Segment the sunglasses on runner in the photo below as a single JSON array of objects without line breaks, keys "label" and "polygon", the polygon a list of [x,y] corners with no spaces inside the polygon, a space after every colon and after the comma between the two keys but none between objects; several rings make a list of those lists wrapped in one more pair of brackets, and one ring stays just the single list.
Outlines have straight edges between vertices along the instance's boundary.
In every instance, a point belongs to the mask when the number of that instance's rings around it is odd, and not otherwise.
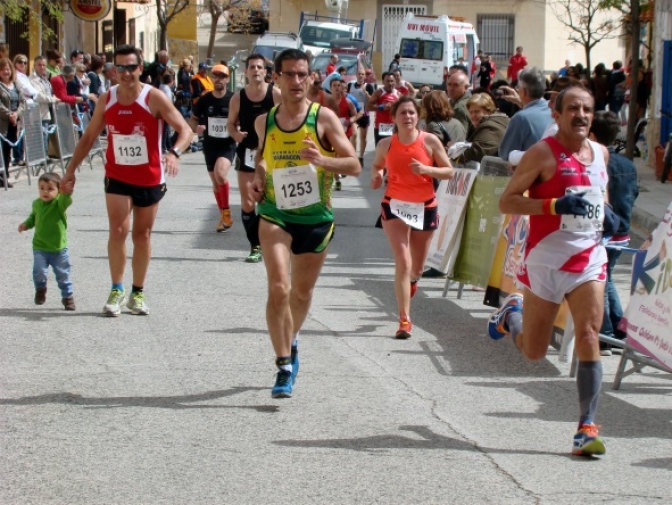
[{"label": "sunglasses on runner", "polygon": [[121,74],[122,74],[126,71],[132,73],[141,65],[137,64],[131,64],[129,65],[116,65],[116,70]]}]

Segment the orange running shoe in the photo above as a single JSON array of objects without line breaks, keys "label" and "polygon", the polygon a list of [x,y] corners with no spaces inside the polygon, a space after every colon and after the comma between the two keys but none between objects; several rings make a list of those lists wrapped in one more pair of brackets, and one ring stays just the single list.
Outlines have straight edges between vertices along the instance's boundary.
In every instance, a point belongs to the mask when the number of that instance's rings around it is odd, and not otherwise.
[{"label": "orange running shoe", "polygon": [[411,338],[412,324],[409,318],[405,317],[401,317],[399,324],[399,328],[396,333],[395,336],[396,339],[407,339]]}]

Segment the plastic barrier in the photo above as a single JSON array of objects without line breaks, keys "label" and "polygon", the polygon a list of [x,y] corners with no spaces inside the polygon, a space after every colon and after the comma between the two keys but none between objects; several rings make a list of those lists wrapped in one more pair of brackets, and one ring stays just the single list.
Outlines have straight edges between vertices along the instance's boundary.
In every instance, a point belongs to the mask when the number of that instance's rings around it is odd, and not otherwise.
[{"label": "plastic barrier", "polygon": [[61,102],[51,105],[52,113],[56,127],[55,135],[50,137],[49,148],[49,154],[51,158],[55,159],[55,163],[59,164],[64,174],[67,163],[74,153],[76,142],[75,131],[76,127],[74,124],[72,116],[72,109],[70,105]]}]

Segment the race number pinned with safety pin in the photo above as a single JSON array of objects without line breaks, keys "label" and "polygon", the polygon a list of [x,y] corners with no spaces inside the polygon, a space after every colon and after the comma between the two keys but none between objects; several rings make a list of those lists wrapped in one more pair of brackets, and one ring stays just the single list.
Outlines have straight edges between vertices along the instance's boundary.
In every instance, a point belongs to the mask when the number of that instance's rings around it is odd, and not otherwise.
[{"label": "race number pinned with safety pin", "polygon": [[392,213],[411,227],[420,230],[422,230],[424,226],[424,202],[415,203],[402,201],[395,199],[390,199],[390,208]]},{"label": "race number pinned with safety pin", "polygon": [[215,138],[229,138],[229,133],[227,127],[227,123],[228,119],[219,117],[208,117],[208,136]]},{"label": "race number pinned with safety pin", "polygon": [[314,165],[309,164],[307,165],[296,166],[281,168],[275,168],[272,173],[276,204],[279,209],[288,210],[297,209],[310,206],[320,201],[318,182],[317,175],[317,171]]},{"label": "race number pinned with safety pin", "polygon": [[379,135],[382,136],[390,136],[393,134],[394,124],[392,123],[383,123],[379,124]]},{"label": "race number pinned with safety pin", "polygon": [[127,135],[122,135],[114,134],[113,139],[115,162],[118,165],[134,166],[139,165],[148,164],[148,151],[146,138],[142,135],[135,134]]},{"label": "race number pinned with safety pin", "polygon": [[257,150],[255,149],[251,149],[247,148],[245,151],[244,158],[244,165],[249,168],[255,169],[255,158]]},{"label": "race number pinned with safety pin", "polygon": [[579,232],[600,231],[603,229],[604,209],[604,193],[603,189],[597,186],[572,186],[566,189],[566,195],[572,194],[585,193],[582,197],[590,203],[586,207],[586,216],[568,215],[562,215],[560,229],[566,231]]}]

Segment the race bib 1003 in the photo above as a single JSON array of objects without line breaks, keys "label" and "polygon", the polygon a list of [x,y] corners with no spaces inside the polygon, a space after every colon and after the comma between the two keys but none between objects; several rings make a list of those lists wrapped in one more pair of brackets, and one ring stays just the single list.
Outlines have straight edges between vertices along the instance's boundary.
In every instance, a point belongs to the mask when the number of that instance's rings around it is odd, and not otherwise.
[{"label": "race bib 1003", "polygon": [[564,231],[582,232],[595,231],[600,231],[603,229],[604,209],[604,192],[600,187],[594,186],[573,186],[566,189],[566,194],[573,194],[585,192],[583,198],[588,201],[587,212],[585,216],[566,215],[562,215],[560,229]]},{"label": "race bib 1003", "polygon": [[276,204],[279,209],[288,210],[297,209],[310,206],[320,201],[317,173],[316,168],[311,164],[305,165],[274,169],[272,174],[275,194]]},{"label": "race bib 1003", "polygon": [[127,135],[120,135],[114,134],[113,139],[115,162],[118,165],[127,165],[132,166],[148,164],[148,154],[147,141],[145,137],[137,134]]},{"label": "race bib 1003", "polygon": [[224,118],[208,117],[208,136],[216,138],[229,138],[229,133],[227,127],[228,118]]},{"label": "race bib 1003", "polygon": [[420,230],[422,230],[424,226],[424,211],[425,207],[423,202],[416,203],[403,201],[395,199],[390,199],[390,208],[392,213],[411,227]]},{"label": "race bib 1003", "polygon": [[382,136],[390,136],[393,134],[394,124],[392,123],[383,123],[379,124],[379,135]]}]

